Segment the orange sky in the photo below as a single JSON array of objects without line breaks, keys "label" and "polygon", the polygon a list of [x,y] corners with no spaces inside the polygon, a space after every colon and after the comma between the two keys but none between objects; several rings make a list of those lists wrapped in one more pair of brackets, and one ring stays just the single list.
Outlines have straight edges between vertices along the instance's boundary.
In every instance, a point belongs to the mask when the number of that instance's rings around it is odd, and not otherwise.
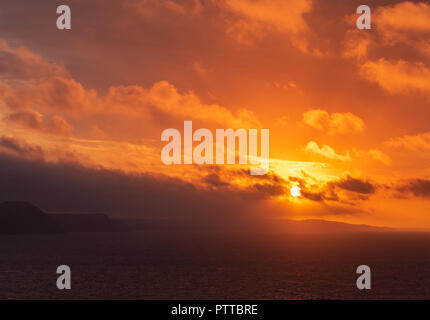
[{"label": "orange sky", "polygon": [[[71,163],[94,170],[104,169],[123,172],[131,178],[146,173],[157,179],[175,178],[211,195],[245,193],[244,201],[262,200],[260,210],[265,217],[316,218],[388,226],[430,228],[430,124],[429,120],[430,84],[430,5],[423,2],[377,1],[366,3],[372,8],[372,30],[358,30],[355,26],[357,1],[279,0],[124,0],[68,1],[72,11],[72,31],[56,30],[56,1],[43,2],[2,0],[0,7],[0,151],[7,156],[50,164]],[[160,159],[162,130],[169,128],[182,129],[184,120],[192,120],[194,128],[270,128],[271,174],[262,178],[247,176],[241,167],[165,166]],[[302,193],[298,199],[289,195],[292,186],[300,186]]]}]

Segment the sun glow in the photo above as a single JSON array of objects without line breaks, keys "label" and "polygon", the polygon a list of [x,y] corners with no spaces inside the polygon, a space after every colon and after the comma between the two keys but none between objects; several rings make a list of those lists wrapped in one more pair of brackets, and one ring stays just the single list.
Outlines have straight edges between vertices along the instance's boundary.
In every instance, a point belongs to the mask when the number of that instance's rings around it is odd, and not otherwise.
[{"label": "sun glow", "polygon": [[296,198],[300,196],[301,196],[301,188],[297,186],[295,186],[291,188],[290,192],[292,196]]}]

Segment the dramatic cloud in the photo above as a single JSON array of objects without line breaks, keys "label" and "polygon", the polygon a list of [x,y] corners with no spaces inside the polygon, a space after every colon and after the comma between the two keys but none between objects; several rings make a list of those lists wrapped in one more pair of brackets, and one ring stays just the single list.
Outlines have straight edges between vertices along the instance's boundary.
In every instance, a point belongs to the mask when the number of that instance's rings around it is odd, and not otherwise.
[{"label": "dramatic cloud", "polygon": [[360,69],[362,74],[368,81],[376,83],[386,90],[391,93],[406,93],[412,90],[422,91],[428,93],[430,89],[430,70],[422,63],[410,63],[402,60],[396,61],[389,61],[382,58],[377,61],[368,61],[361,66]]},{"label": "dramatic cloud", "polygon": [[166,81],[157,82],[149,90],[138,86],[125,86],[111,87],[104,96],[99,95],[97,91],[85,89],[81,84],[72,79],[56,77],[49,79],[42,79],[38,82],[24,83],[15,87],[9,87],[3,96],[3,104],[12,110],[36,107],[47,112],[61,112],[65,115],[78,117],[84,120],[87,114],[93,116],[100,114],[104,116],[109,115],[116,117],[132,116],[136,117],[136,121],[148,120],[155,117],[178,118],[185,120],[199,120],[213,125],[222,123],[226,126],[234,128],[259,128],[260,124],[251,111],[243,109],[238,110],[235,115],[227,108],[214,104],[205,104],[192,92],[181,93],[171,84]]},{"label": "dramatic cloud", "polygon": [[207,175],[202,178],[203,186],[212,189],[223,190],[221,189],[227,190],[233,188],[234,193],[241,189],[246,197],[247,196],[251,195],[256,198],[268,198],[280,196],[287,193],[287,189],[289,186],[288,182],[275,173],[273,172],[269,172],[265,175],[259,176],[252,176],[249,174],[249,170],[243,169],[237,169],[233,168],[227,169],[221,167],[211,166],[203,166],[200,171],[207,172]]},{"label": "dramatic cloud", "polygon": [[305,150],[306,152],[310,152],[328,159],[334,160],[345,161],[349,161],[352,159],[351,158],[348,152],[345,156],[344,154],[344,156],[337,153],[334,149],[327,145],[323,145],[322,147],[319,147],[317,143],[313,141],[311,141],[306,145]]},{"label": "dramatic cloud", "polygon": [[26,141],[12,137],[8,136],[0,136],[0,150],[8,154],[19,156],[25,158],[39,158],[43,157],[43,151],[41,147],[37,146],[33,146],[27,143]]},{"label": "dramatic cloud", "polygon": [[388,39],[393,41],[406,40],[408,36],[411,32],[415,33],[426,34],[430,34],[430,26],[429,22],[430,18],[430,4],[422,2],[415,3],[410,1],[405,1],[392,6],[385,6],[378,8],[375,14],[376,28]]},{"label": "dramatic cloud", "polygon": [[420,179],[416,179],[410,181],[402,186],[401,186],[396,189],[402,193],[406,192],[410,192],[415,196],[419,197],[430,198],[430,180]]},{"label": "dramatic cloud", "polygon": [[52,116],[48,121],[44,121],[44,118],[42,114],[34,111],[28,110],[30,111],[25,111],[13,113],[7,116],[7,121],[19,124],[25,127],[38,131],[51,134],[65,136],[69,136],[73,133],[73,128],[62,118],[58,116]]},{"label": "dramatic cloud", "polygon": [[266,34],[274,31],[286,34],[290,39],[293,44],[304,52],[308,52],[308,44],[306,40],[303,36],[309,30],[307,24],[304,19],[303,15],[312,9],[312,0],[293,0],[289,1],[275,0],[251,1],[253,0],[222,0],[219,5],[227,11],[232,13],[233,17],[229,22],[227,33],[238,41],[246,43],[256,38],[261,38]]},{"label": "dramatic cloud", "polygon": [[[161,167],[159,151],[154,145],[160,145],[160,135],[163,130],[170,127],[182,128],[184,120],[193,120],[195,126],[210,128],[258,128],[262,126],[252,112],[246,109],[238,109],[234,112],[223,106],[216,104],[205,104],[193,91],[181,92],[173,85],[166,81],[158,81],[149,90],[137,85],[121,86],[111,86],[103,95],[97,90],[85,88],[82,84],[75,80],[61,75],[54,64],[50,63],[22,48],[13,50],[3,42],[3,50],[7,52],[9,57],[8,70],[0,80],[0,106],[3,116],[0,121],[0,134],[7,134],[21,138],[32,143],[44,145],[44,155],[46,159],[54,160],[71,154],[83,164],[92,166],[97,165],[113,169],[141,172]],[[35,70],[31,75],[23,74],[19,68],[19,63],[27,63],[26,70]],[[50,135],[73,139],[55,140],[45,136]],[[9,81],[14,79],[13,84]]]},{"label": "dramatic cloud", "polygon": [[[139,86],[111,86],[103,96],[98,91],[86,88],[76,80],[62,76],[54,64],[47,62],[23,48],[12,49],[2,42],[2,48],[8,59],[7,69],[0,80],[0,106],[3,116],[0,120],[0,134],[7,135],[2,141],[2,151],[24,157],[42,157],[47,160],[54,161],[65,158],[71,158],[87,166],[138,172],[154,170],[158,172],[162,171],[160,159],[160,150],[154,146],[154,139],[159,141],[162,130],[172,126],[183,126],[183,120],[192,120],[205,127],[229,127],[258,128],[260,124],[250,110],[240,109],[234,113],[225,107],[215,104],[204,104],[194,92],[181,93],[171,84],[166,81],[157,82],[149,90]],[[20,68],[21,63],[27,64],[25,70],[31,71],[31,75],[23,73]],[[44,152],[30,145],[43,145]],[[179,175],[176,169],[171,170],[170,175]]]},{"label": "dramatic cloud", "polygon": [[[416,199],[406,190],[404,199],[392,199],[393,191],[381,186],[398,186],[397,179],[408,182],[410,177],[429,178],[428,162],[430,139],[427,118],[430,76],[429,4],[425,2],[368,3],[372,10],[372,30],[356,30],[357,4],[350,0],[338,1],[328,6],[321,1],[295,0],[219,0],[108,0],[76,1],[72,2],[72,32],[60,32],[55,27],[55,1],[5,0],[0,3],[0,39],[8,39],[0,43],[0,154],[11,156],[17,162],[30,159],[49,168],[66,166],[65,161],[76,163],[77,171],[58,170],[57,188],[46,187],[54,195],[62,185],[73,184],[73,175],[89,188],[71,188],[67,201],[49,204],[53,199],[39,195],[33,199],[44,199],[43,208],[60,209],[128,212],[127,203],[136,213],[146,211],[140,193],[151,206],[146,210],[165,213],[177,209],[167,206],[176,201],[179,213],[207,216],[201,209],[206,202],[214,207],[207,215],[220,211],[225,216],[246,216],[248,211],[273,216],[269,208],[247,205],[265,202],[281,207],[284,217],[293,214],[294,218],[339,217],[348,222],[410,226],[430,224],[430,218],[423,213],[430,209],[428,198]],[[270,128],[270,173],[264,178],[249,177],[249,166],[220,166],[219,170],[205,166],[166,166],[160,160],[160,152],[165,143],[159,140],[161,132],[170,127],[182,132],[184,120],[193,120],[193,129],[207,128],[213,132],[219,128]],[[35,183],[22,177],[31,175],[32,170],[12,170],[22,185]],[[24,188],[21,194],[18,187],[12,183],[16,200],[29,198],[35,191]],[[129,184],[130,179],[148,180],[147,190],[138,184]],[[124,177],[120,179],[83,179],[92,175]],[[294,197],[289,191],[294,186],[300,186],[302,196]],[[76,198],[87,191],[92,196],[81,200]],[[99,195],[106,205],[93,205]],[[359,212],[373,213],[360,216],[347,214]],[[36,163],[22,164],[35,170]],[[417,152],[404,152],[393,147]],[[95,189],[109,186],[106,191]]]},{"label": "dramatic cloud", "polygon": [[333,185],[345,190],[362,194],[371,194],[375,193],[375,186],[371,183],[369,181],[365,181],[347,176],[346,178],[339,181],[333,183]]},{"label": "dramatic cloud", "polygon": [[427,133],[423,133],[416,135],[410,136],[408,135],[401,137],[391,139],[385,143],[388,144],[386,145],[393,147],[400,147],[408,150],[417,151],[430,151],[430,132],[425,132]]},{"label": "dramatic cloud", "polygon": [[[159,175],[146,174],[128,175],[118,171],[85,168],[75,163],[48,163],[41,161],[32,161],[6,157],[0,154],[0,201],[29,201],[48,211],[102,212],[119,216],[147,218],[193,218],[194,222],[217,220],[235,221],[240,219],[244,225],[257,216],[275,217],[277,213],[273,212],[269,215],[263,209],[264,203],[270,196],[279,192],[275,188],[277,178],[268,178],[255,184],[255,187],[242,189],[228,184],[224,188],[216,189],[197,188],[193,184]],[[2,137],[2,146],[6,140]]]},{"label": "dramatic cloud", "polygon": [[303,18],[303,14],[311,10],[311,0],[295,0],[289,1],[271,0],[256,1],[248,0],[225,0],[222,1],[225,8],[247,19],[251,20],[271,26],[281,31],[298,33],[307,29],[307,26]]},{"label": "dramatic cloud", "polygon": [[427,62],[430,55],[430,26],[428,22],[430,18],[430,7],[429,3],[405,1],[392,5],[377,7],[372,16],[372,32],[362,33],[351,24],[353,16],[348,16],[351,27],[346,34],[343,55],[350,58],[354,57],[358,59],[360,73],[363,78],[378,85],[388,92],[405,94],[416,91],[428,94],[430,87],[430,70]]},{"label": "dramatic cloud", "polygon": [[405,1],[394,5],[382,6],[376,8],[372,15],[372,33],[364,33],[356,30],[355,26],[356,16],[352,15],[345,18],[352,27],[347,33],[344,55],[348,57],[356,57],[360,59],[365,58],[371,49],[387,49],[399,44],[408,46],[410,50],[419,52],[425,56],[430,56],[430,43],[429,39],[430,33],[430,26],[428,22],[430,18],[430,4],[422,2],[416,2]]},{"label": "dramatic cloud", "polygon": [[55,75],[63,75],[67,74],[63,66],[45,61],[42,57],[30,51],[26,47],[11,48],[5,40],[0,40],[0,79],[25,79],[38,78]]},{"label": "dramatic cloud", "polygon": [[363,131],[365,126],[363,120],[357,116],[349,112],[347,113],[335,113],[329,114],[326,110],[314,109],[308,111],[303,114],[303,122],[307,125],[315,129],[328,132],[330,134],[339,134],[358,133]]},{"label": "dramatic cloud", "polygon": [[380,162],[386,165],[390,165],[392,162],[392,160],[388,155],[381,151],[377,149],[370,149],[369,151],[368,149],[368,154],[375,160]]},{"label": "dramatic cloud", "polygon": [[343,178],[326,181],[319,181],[315,179],[308,179],[311,177],[306,177],[302,178],[298,177],[290,177],[289,179],[293,184],[298,184],[301,189],[301,196],[306,199],[317,202],[333,203],[337,202],[354,206],[361,202],[361,201],[368,200],[370,195],[374,194],[376,191],[376,186],[368,180],[364,180],[351,177],[349,175]]}]

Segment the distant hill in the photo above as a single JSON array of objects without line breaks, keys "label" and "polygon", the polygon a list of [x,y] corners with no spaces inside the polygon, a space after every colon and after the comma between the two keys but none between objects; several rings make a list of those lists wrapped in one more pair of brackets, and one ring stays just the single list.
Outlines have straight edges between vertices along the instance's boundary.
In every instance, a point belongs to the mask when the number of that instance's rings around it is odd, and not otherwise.
[{"label": "distant hill", "polygon": [[0,234],[44,234],[59,233],[61,231],[55,221],[48,215],[35,206],[30,203],[24,202],[5,202],[0,204]]},{"label": "distant hill", "polygon": [[379,227],[361,224],[352,224],[340,222],[314,219],[315,220],[283,220],[279,221],[280,227],[284,228],[284,230],[291,232],[318,233],[325,232],[335,233],[336,232],[375,232],[398,231],[398,230],[386,227]]},{"label": "distant hill", "polygon": [[49,234],[69,232],[106,232],[129,231],[129,227],[123,222],[110,219],[107,215],[101,214],[47,214],[32,204],[27,202],[5,202],[0,204],[0,234]]},{"label": "distant hill", "polygon": [[112,219],[104,214],[45,213],[33,204],[26,202],[5,202],[0,204],[0,234],[48,234],[70,232],[121,232],[133,230],[137,231],[154,230],[160,230],[168,232],[173,232],[182,230],[191,231],[203,231],[208,230],[258,232],[279,233],[329,233],[352,232],[376,232],[399,231],[414,231],[364,225],[351,224],[339,222],[322,220],[255,220],[244,221],[236,219],[222,220],[187,219],[183,220],[173,219],[133,219],[121,221]]},{"label": "distant hill", "polygon": [[127,221],[133,230],[163,230],[168,231],[191,230],[214,230],[255,232],[282,233],[330,233],[353,232],[376,232],[399,231],[405,231],[386,227],[378,227],[366,225],[352,224],[340,222],[323,220],[297,220],[283,219],[273,220],[269,219],[265,220],[255,220],[243,221],[233,220],[206,221],[166,219],[132,219]]}]

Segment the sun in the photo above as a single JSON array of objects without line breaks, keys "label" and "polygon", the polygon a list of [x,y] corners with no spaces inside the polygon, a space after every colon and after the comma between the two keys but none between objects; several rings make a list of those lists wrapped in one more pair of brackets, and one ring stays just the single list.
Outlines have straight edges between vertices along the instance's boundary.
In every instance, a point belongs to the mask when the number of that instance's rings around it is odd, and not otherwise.
[{"label": "sun", "polygon": [[292,196],[296,198],[300,196],[301,196],[301,188],[297,186],[295,186],[291,188],[290,192]]}]

